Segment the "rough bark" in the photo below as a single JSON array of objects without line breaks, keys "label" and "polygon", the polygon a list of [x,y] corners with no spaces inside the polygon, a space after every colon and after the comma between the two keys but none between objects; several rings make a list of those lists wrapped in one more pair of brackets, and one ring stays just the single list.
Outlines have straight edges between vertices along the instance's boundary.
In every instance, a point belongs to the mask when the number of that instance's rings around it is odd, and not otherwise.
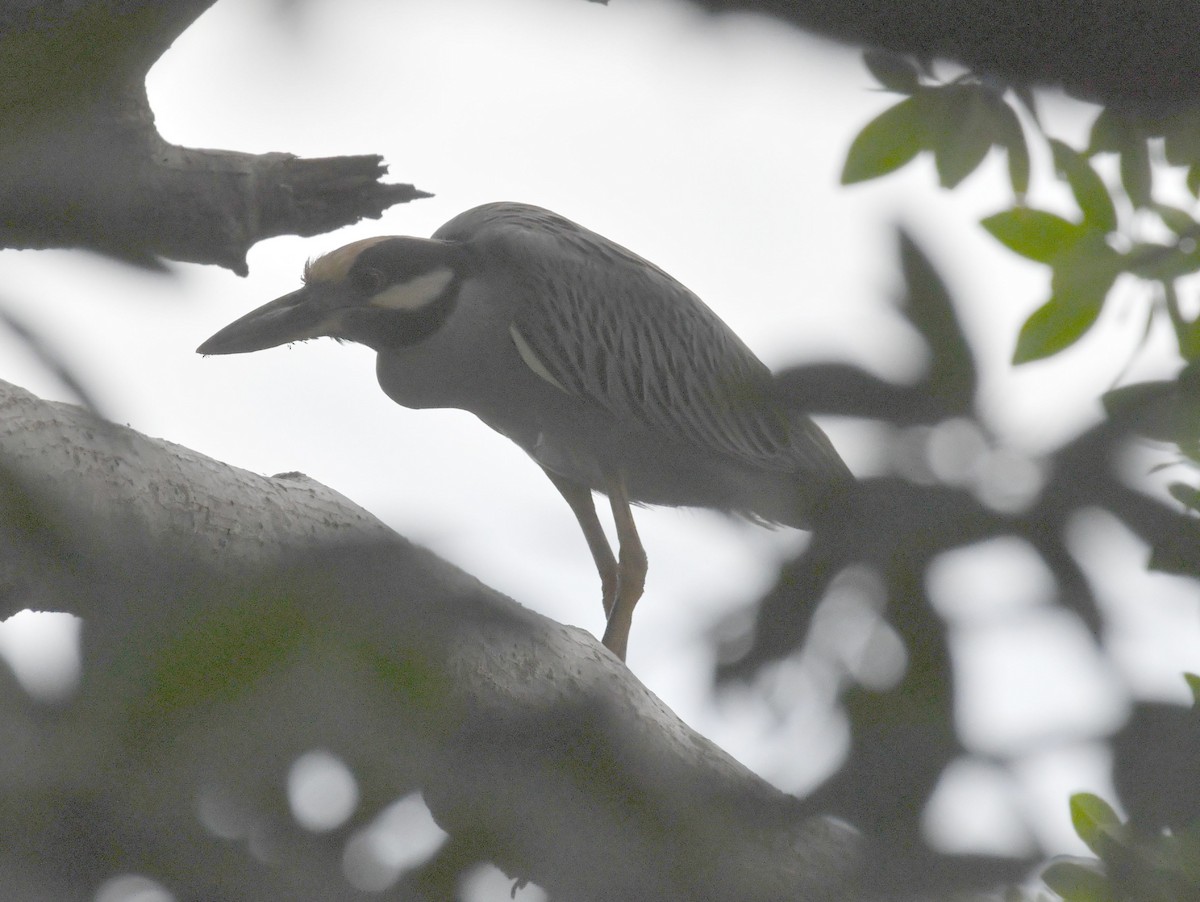
[{"label": "rough bark", "polygon": [[153,266],[159,258],[217,264],[245,275],[247,250],[261,239],[285,234],[314,235],[381,214],[388,206],[428,195],[410,185],[381,183],[387,168],[376,155],[300,159],[288,153],[251,154],[232,151],[185,148],[167,143],[157,132],[145,88],[146,73],[162,53],[214,0],[191,0],[163,3],[152,0],[62,0],[35,5],[22,4],[0,10],[0,73],[5,84],[0,111],[0,246],[15,248],[84,247]]},{"label": "rough bark", "polygon": [[[853,899],[857,841],[850,830],[809,814],[799,801],[770,787],[680,721],[590,635],[532,613],[401,538],[338,494],[298,474],[263,478],[0,383],[0,462],[5,516],[0,521],[0,617],[24,607],[71,611],[84,618],[86,672],[78,695],[54,712],[31,708],[12,684],[1,688],[0,779],[0,874],[73,889],[59,898],[85,897],[89,882],[123,869],[152,874],[183,899],[357,899],[338,872],[340,849],[349,836],[392,800],[418,789],[450,838],[439,856],[395,891],[445,899],[463,868],[483,859],[568,899]],[[290,761],[314,746],[333,750],[353,769],[364,796],[352,824],[325,837],[308,836],[287,817],[281,786]],[[219,838],[201,827],[195,811],[206,800],[233,812],[224,821],[241,825]],[[248,852],[256,843],[271,850],[266,862]]]}]

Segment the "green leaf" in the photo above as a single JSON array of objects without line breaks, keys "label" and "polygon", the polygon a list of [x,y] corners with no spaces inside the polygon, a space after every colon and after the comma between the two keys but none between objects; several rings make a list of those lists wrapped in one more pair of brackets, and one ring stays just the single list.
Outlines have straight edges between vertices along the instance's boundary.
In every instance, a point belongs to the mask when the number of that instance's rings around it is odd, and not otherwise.
[{"label": "green leaf", "polygon": [[[1189,364],[1178,376],[1179,384],[1186,397],[1200,397],[1200,367],[1197,363],[1200,359],[1200,318],[1189,320],[1182,311],[1174,281],[1168,279],[1163,281],[1163,297],[1168,315],[1178,342],[1180,353]],[[1192,253],[1200,257],[1200,246]]]},{"label": "green leaf", "polygon": [[1200,230],[1200,226],[1192,215],[1181,208],[1166,204],[1153,202],[1150,206],[1158,215],[1165,226],[1177,235],[1196,235]]},{"label": "green leaf", "polygon": [[365,642],[354,647],[357,659],[366,665],[378,680],[381,687],[394,699],[401,701],[406,707],[406,716],[418,718],[429,723],[448,722],[459,716],[450,714],[453,696],[447,679],[419,655],[382,648]]},{"label": "green leaf", "polygon": [[1042,873],[1042,879],[1050,889],[1057,893],[1067,902],[1111,902],[1112,896],[1107,879],[1099,865],[1078,861],[1057,861],[1049,865]]},{"label": "green leaf", "polygon": [[1093,852],[1101,857],[1108,849],[1106,843],[1121,826],[1120,820],[1114,809],[1104,800],[1092,793],[1078,793],[1071,796],[1069,804],[1072,823],[1076,833]]},{"label": "green leaf", "polygon": [[1200,362],[1190,362],[1177,375],[1177,380],[1184,393],[1191,397],[1200,398]]},{"label": "green leaf", "polygon": [[999,241],[1017,254],[1042,263],[1051,263],[1055,257],[1074,246],[1087,231],[1084,227],[1049,212],[1022,207],[1016,207],[985,218],[981,224]]},{"label": "green leaf", "polygon": [[1055,167],[1066,179],[1087,224],[1104,232],[1112,232],[1117,226],[1116,211],[1110,193],[1102,180],[1092,167],[1086,157],[1057,139],[1051,139],[1050,143]]},{"label": "green leaf", "polygon": [[1168,491],[1176,500],[1189,509],[1200,511],[1200,489],[1185,483],[1179,482],[1175,482],[1168,485]]},{"label": "green leaf", "polygon": [[1111,419],[1144,418],[1147,413],[1164,406],[1169,405],[1177,390],[1177,383],[1173,380],[1157,380],[1134,383],[1109,390],[1100,398],[1106,414]]},{"label": "green leaf", "polygon": [[1140,135],[1131,135],[1130,139],[1122,150],[1120,157],[1120,170],[1122,184],[1132,204],[1136,207],[1145,207],[1151,202],[1152,178],[1148,144],[1147,140]]},{"label": "green leaf", "polygon": [[1020,100],[1026,111],[1040,129],[1041,125],[1039,121],[1036,99],[1035,95],[1032,89],[1029,85],[1012,85],[1011,88],[1015,96]]},{"label": "green leaf", "polygon": [[1093,123],[1087,153],[1112,152],[1119,155],[1121,184],[1134,207],[1145,207],[1151,200],[1152,178],[1147,133],[1145,128],[1137,122],[1109,108],[1104,108]]},{"label": "green leaf", "polygon": [[888,109],[866,125],[852,142],[841,176],[841,183],[847,185],[875,178],[896,170],[910,161],[924,147],[924,126],[916,97],[909,97]]},{"label": "green leaf", "polygon": [[932,263],[908,233],[900,232],[900,253],[906,289],[902,312],[918,331],[928,347],[931,359],[923,390],[941,402],[945,410],[967,415],[971,412],[977,387],[977,375],[973,356],[956,313],[957,308],[946,286]]},{"label": "green leaf", "polygon": [[149,671],[143,679],[144,696],[134,708],[134,715],[147,720],[157,720],[218,700],[229,700],[249,691],[257,681],[279,670],[311,632],[301,608],[285,591],[268,590],[263,593],[251,593],[225,606],[213,608],[191,621],[186,632],[179,633],[154,651]]},{"label": "green leaf", "polygon": [[1183,675],[1193,696],[1193,706],[1200,709],[1200,675],[1192,673],[1184,673]]},{"label": "green leaf", "polygon": [[1102,297],[1098,303],[1092,298],[1079,299],[1053,297],[1030,315],[1020,330],[1013,358],[1013,364],[1021,364],[1045,358],[1060,352],[1076,342],[1088,331],[1095,322],[1102,306]]},{"label": "green leaf", "polygon": [[900,55],[882,49],[874,49],[864,52],[863,59],[867,68],[880,85],[893,92],[910,95],[920,87],[918,70],[909,60]]},{"label": "green leaf", "polygon": [[1195,320],[1182,324],[1177,330],[1177,339],[1179,343],[1180,352],[1184,359],[1190,362],[1200,360],[1200,320]]},{"label": "green leaf", "polygon": [[1200,571],[1197,567],[1194,544],[1189,543],[1183,548],[1180,541],[1166,541],[1153,546],[1146,566],[1148,571],[1184,576],[1193,579],[1200,577]]},{"label": "green leaf", "polygon": [[1000,98],[992,95],[989,106],[993,121],[994,142],[1005,148],[1007,156],[1010,182],[1014,192],[1020,199],[1028,192],[1030,173],[1030,160],[1028,148],[1023,129],[1015,110]]},{"label": "green leaf", "polygon": [[1186,180],[1188,190],[1195,196],[1200,197],[1200,162],[1189,167]]},{"label": "green leaf", "polygon": [[1051,298],[1028,318],[1020,330],[1013,359],[1014,365],[1048,357],[1061,351],[1078,341],[1096,322],[1110,288],[1121,270],[1120,259],[1103,241],[1103,236],[1091,233],[1052,260],[1054,270],[1051,281]]},{"label": "green leaf", "polygon": [[1136,429],[1137,433],[1153,440],[1178,445],[1183,454],[1188,454],[1190,448],[1200,445],[1200,398],[1188,391],[1182,384],[1182,379],[1136,383],[1111,390],[1101,398],[1109,419],[1120,420]]},{"label": "green leaf", "polygon": [[1130,248],[1125,258],[1125,270],[1147,280],[1167,282],[1189,275],[1200,269],[1200,250],[1193,248],[1189,251],[1185,251],[1178,246],[1152,243],[1137,243]]},{"label": "green leaf", "polygon": [[1103,108],[1093,123],[1086,152],[1089,156],[1102,152],[1121,153],[1126,142],[1128,129],[1125,120],[1108,108]]},{"label": "green leaf", "polygon": [[993,136],[984,88],[978,85],[951,85],[927,91],[920,99],[924,115],[926,142],[933,150],[940,183],[944,188],[953,189],[978,167],[992,146]]},{"label": "green leaf", "polygon": [[1200,113],[1194,110],[1189,110],[1172,115],[1165,124],[1164,133],[1164,151],[1168,163],[1175,166],[1193,166],[1200,163]]},{"label": "green leaf", "polygon": [[1053,268],[1051,287],[1053,293],[1075,292],[1080,290],[1095,291],[1106,294],[1119,274],[1127,270],[1127,260],[1108,245],[1106,235],[1096,230],[1081,229],[1079,239],[1073,244],[1065,248],[1050,261]]}]

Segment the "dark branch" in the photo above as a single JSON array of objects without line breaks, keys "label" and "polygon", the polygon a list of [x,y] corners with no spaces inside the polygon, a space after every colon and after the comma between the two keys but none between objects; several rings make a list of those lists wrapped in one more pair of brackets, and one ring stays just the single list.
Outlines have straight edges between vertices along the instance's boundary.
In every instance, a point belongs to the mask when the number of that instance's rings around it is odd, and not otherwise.
[{"label": "dark branch", "polygon": [[692,0],[695,5],[713,12],[756,12],[766,14],[813,33],[865,48],[881,48],[926,59],[942,58],[957,61],[979,73],[1026,86],[1060,85],[1073,95],[1126,109],[1155,115],[1200,101],[1200,7],[1190,0],[1166,0],[1151,4],[1130,3],[1125,0],[1062,0],[1040,3],[997,3],[992,0],[931,0],[927,2],[895,2],[891,0],[859,0],[849,3],[831,3],[820,0]]},{"label": "dark branch", "polygon": [[379,215],[389,206],[429,195],[410,185],[381,183],[386,167],[377,155],[305,160],[283,153],[256,155],[231,151],[184,148],[167,143],[157,132],[145,89],[145,74],[161,54],[211,4],[211,0],[173,3],[139,2],[112,4],[73,0],[0,15],[0,71],[6,86],[0,110],[0,246],[19,248],[84,247],[150,265],[157,257],[221,265],[245,275],[247,252],[258,240],[284,234],[313,235]]}]

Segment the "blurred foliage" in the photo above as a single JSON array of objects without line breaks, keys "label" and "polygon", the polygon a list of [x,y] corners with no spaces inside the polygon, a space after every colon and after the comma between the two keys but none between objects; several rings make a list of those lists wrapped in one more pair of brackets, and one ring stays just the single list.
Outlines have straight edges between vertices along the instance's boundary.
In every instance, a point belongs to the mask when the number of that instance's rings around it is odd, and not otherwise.
[{"label": "blurred foliage", "polygon": [[[1133,817],[1123,822],[1111,805],[1094,794],[1080,793],[1070,798],[1070,814],[1075,831],[1096,857],[1092,859],[1058,859],[1043,870],[1042,879],[1067,902],[1122,902],[1127,899],[1142,902],[1177,902],[1200,898],[1200,809],[1191,807],[1183,820],[1149,823]],[[1190,673],[1187,678],[1197,702],[1187,713],[1193,740],[1200,737],[1200,679]],[[1157,774],[1159,780],[1168,780],[1179,776],[1195,779],[1195,750],[1200,747],[1193,742],[1189,764]]]},{"label": "blurred foliage", "polygon": [[26,350],[71,394],[80,405],[90,410],[100,419],[106,418],[103,410],[92,393],[78,376],[73,366],[62,353],[27,323],[10,311],[0,301],[0,325],[18,339]]},{"label": "blurred foliage", "polygon": [[[1184,315],[1178,302],[1177,283],[1200,270],[1199,228],[1194,203],[1200,191],[1200,110],[1188,110],[1153,116],[1102,109],[1093,123],[1087,147],[1073,148],[1045,132],[1031,94],[969,73],[940,83],[929,69],[892,54],[870,52],[865,63],[882,88],[905,97],[865,126],[851,145],[841,178],[847,185],[889,174],[925,151],[932,154],[942,187],[954,188],[979,167],[993,146],[1007,152],[1009,178],[1016,200],[1013,207],[985,218],[982,225],[1009,250],[1052,269],[1051,295],[1027,320],[1015,344],[1015,364],[1052,356],[1072,345],[1094,325],[1119,276],[1135,278],[1147,299],[1147,319],[1167,315],[1175,332],[1181,356],[1188,362],[1200,356],[1200,317]],[[1056,178],[1066,185],[1078,208],[1078,217],[1070,218],[1027,204],[1031,178],[1029,140],[1041,141],[1052,161]],[[1186,169],[1187,208],[1162,202],[1172,167]],[[1115,157],[1118,176],[1110,185],[1093,165],[1101,157]],[[1027,137],[1023,120],[1033,134]]]},{"label": "blurred foliage", "polygon": [[[1183,576],[1200,577],[1200,523],[1183,504],[1154,497],[1131,484],[1118,466],[1132,444],[1171,441],[1193,428],[1192,366],[1177,380],[1128,386],[1107,395],[1108,417],[1040,460],[1025,458],[1003,445],[978,407],[976,354],[959,323],[959,300],[952,297],[933,265],[911,238],[901,234],[900,255],[906,287],[899,309],[924,340],[928,361],[923,376],[913,384],[897,385],[851,365],[806,365],[780,375],[780,385],[797,408],[870,420],[883,429],[880,447],[887,472],[862,480],[856,493],[815,530],[808,547],[785,567],[762,603],[750,633],[728,624],[721,680],[750,679],[776,661],[793,658],[839,673],[835,694],[852,733],[845,762],[808,800],[818,809],[846,818],[881,844],[874,886],[908,896],[944,898],[961,891],[1020,881],[1034,861],[941,854],[929,848],[922,833],[925,808],[950,764],[970,756],[956,730],[956,679],[950,626],[931,598],[927,574],[946,552],[1001,538],[1017,538],[1039,555],[1056,584],[1056,603],[1087,629],[1100,656],[1110,626],[1096,586],[1069,540],[1071,526],[1080,515],[1104,510],[1150,548],[1149,567]],[[1123,731],[1112,738],[1115,778],[1125,805],[1162,817],[1165,796],[1200,812],[1200,773],[1189,787],[1187,758],[1199,746],[1174,729],[1177,706],[1137,703]],[[856,657],[823,645],[814,620],[848,592],[865,598],[881,614],[876,635]],[[899,678],[871,677],[871,666],[884,658],[888,635],[902,647]],[[953,468],[936,462],[936,446],[949,444],[961,458]]]},{"label": "blurred foliage", "polygon": [[[899,309],[924,341],[928,364],[918,381],[900,386],[843,363],[805,366],[780,375],[781,385],[799,409],[870,420],[880,429],[884,473],[863,480],[857,493],[816,530],[808,547],[784,567],[749,631],[727,624],[721,680],[751,679],[775,661],[796,658],[814,673],[836,673],[834,693],[851,731],[844,764],[809,798],[819,809],[845,817],[878,842],[881,854],[874,883],[881,893],[940,898],[981,887],[1017,884],[1033,861],[938,854],[923,839],[923,812],[948,766],[969,755],[956,729],[955,680],[949,623],[933,605],[926,576],[944,553],[999,537],[1017,538],[1038,554],[1055,581],[1057,603],[1087,629],[1101,657],[1111,623],[1067,533],[1079,516],[1104,510],[1149,549],[1149,569],[1200,578],[1200,317],[1191,280],[1200,268],[1195,196],[1200,192],[1200,111],[1153,117],[1100,110],[1085,147],[1075,148],[1045,131],[1031,93],[969,73],[939,82],[929,65],[874,51],[865,62],[881,87],[903,98],[863,127],[848,153],[841,179],[847,185],[884,176],[929,152],[942,186],[953,190],[996,148],[1004,150],[1014,205],[984,218],[981,224],[1004,248],[1050,270],[1050,295],[1035,306],[1015,339],[1012,360],[1017,365],[1063,353],[1094,327],[1117,286],[1137,286],[1146,314],[1138,349],[1160,320],[1170,325],[1181,361],[1176,378],[1121,385],[1103,396],[1105,418],[1037,461],[1006,448],[978,407],[976,355],[958,322],[965,301],[952,297],[931,262],[906,234],[899,243],[906,290]],[[1113,776],[1128,823],[1095,796],[1078,795],[1071,801],[1076,830],[1098,856],[1097,862],[1056,862],[1045,872],[1047,884],[1071,901],[1200,899],[1197,877],[1200,799],[1200,719],[1180,706],[1134,700],[1126,724],[1112,737]],[[813,621],[849,590],[879,611],[878,636],[890,636],[902,646],[898,678],[884,679],[869,669],[888,643],[869,640],[855,661],[821,641]],[[1182,476],[1168,486],[1169,498],[1153,496],[1121,467],[1133,446],[1156,448]],[[1032,160],[1047,160],[1077,209],[1066,216],[1031,202]],[[1184,166],[1188,197],[1166,204],[1173,169]],[[935,458],[946,443],[957,444],[958,463],[950,468]]]},{"label": "blurred foliage", "polygon": [[[1200,270],[1200,232],[1196,202],[1200,192],[1200,109],[1174,109],[1168,113],[1148,114],[1101,108],[1092,124],[1086,147],[1074,148],[1045,131],[1031,92],[967,73],[945,83],[936,79],[930,67],[884,51],[869,51],[863,59],[882,89],[906,96],[865,126],[851,145],[841,177],[845,185],[887,175],[924,151],[932,153],[942,187],[953,188],[980,165],[992,146],[1006,149],[1015,206],[983,218],[981,225],[1010,251],[1051,269],[1051,295],[1028,316],[1016,339],[1012,362],[1020,364],[1056,355],[1075,344],[1096,324],[1119,279],[1136,285],[1145,307],[1145,336],[1163,316],[1168,320],[1185,367],[1174,386],[1162,382],[1122,389],[1123,398],[1173,395],[1170,428],[1152,437],[1175,444],[1192,470],[1192,482],[1175,482],[1169,490],[1182,505],[1200,512],[1200,490],[1193,484],[1200,473],[1200,417],[1195,416],[1200,390],[1193,365],[1200,357],[1200,309],[1181,303],[1179,287]],[[1019,110],[1052,161],[1055,178],[1066,185],[1079,211],[1075,219],[1029,205],[1030,153]],[[1186,192],[1178,205],[1161,200],[1171,192],[1172,169],[1185,172]],[[1093,164],[1105,157],[1116,159],[1116,177],[1106,182]]]},{"label": "blurred foliage", "polygon": [[[1174,380],[1158,380],[1133,384],[1110,390],[1103,399],[1107,414],[1130,423],[1131,428],[1149,440],[1171,444],[1180,451],[1181,459],[1194,473],[1200,466],[1200,362],[1192,359]],[[1189,482],[1175,481],[1167,486],[1173,497],[1192,511],[1200,511],[1200,491]]]},{"label": "blurred foliage", "polygon": [[1029,153],[1018,117],[999,91],[968,75],[945,84],[930,83],[931,75],[900,56],[873,51],[865,55],[866,65],[883,88],[906,97],[866,125],[851,145],[842,174],[842,184],[851,184],[882,176],[902,167],[924,150],[932,153],[941,185],[952,189],[975,170],[994,145],[1007,151],[1010,179],[1019,196],[1027,191],[1030,173]]}]

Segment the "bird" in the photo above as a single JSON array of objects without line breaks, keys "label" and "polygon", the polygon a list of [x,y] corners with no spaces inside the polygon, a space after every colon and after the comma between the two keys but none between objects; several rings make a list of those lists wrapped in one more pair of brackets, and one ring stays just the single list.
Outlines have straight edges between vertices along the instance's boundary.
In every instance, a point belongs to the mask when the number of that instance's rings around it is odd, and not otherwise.
[{"label": "bird", "polygon": [[[361,344],[375,350],[377,381],[392,401],[409,408],[462,408],[519,446],[538,464],[574,513],[599,575],[606,624],[601,643],[624,662],[635,606],[643,593],[649,561],[635,525],[632,506],[706,507],[764,523],[806,528],[836,510],[855,480],[822,429],[781,395],[772,372],[702,300],[665,271],[615,242],[547,209],[523,203],[492,202],[464,211],[436,230],[431,238],[379,236],[357,240],[306,262],[301,287],[250,312],[215,333],[196,349],[202,356],[245,353],[324,336]],[[593,492],[607,496],[618,542],[614,553],[597,513]]]}]

